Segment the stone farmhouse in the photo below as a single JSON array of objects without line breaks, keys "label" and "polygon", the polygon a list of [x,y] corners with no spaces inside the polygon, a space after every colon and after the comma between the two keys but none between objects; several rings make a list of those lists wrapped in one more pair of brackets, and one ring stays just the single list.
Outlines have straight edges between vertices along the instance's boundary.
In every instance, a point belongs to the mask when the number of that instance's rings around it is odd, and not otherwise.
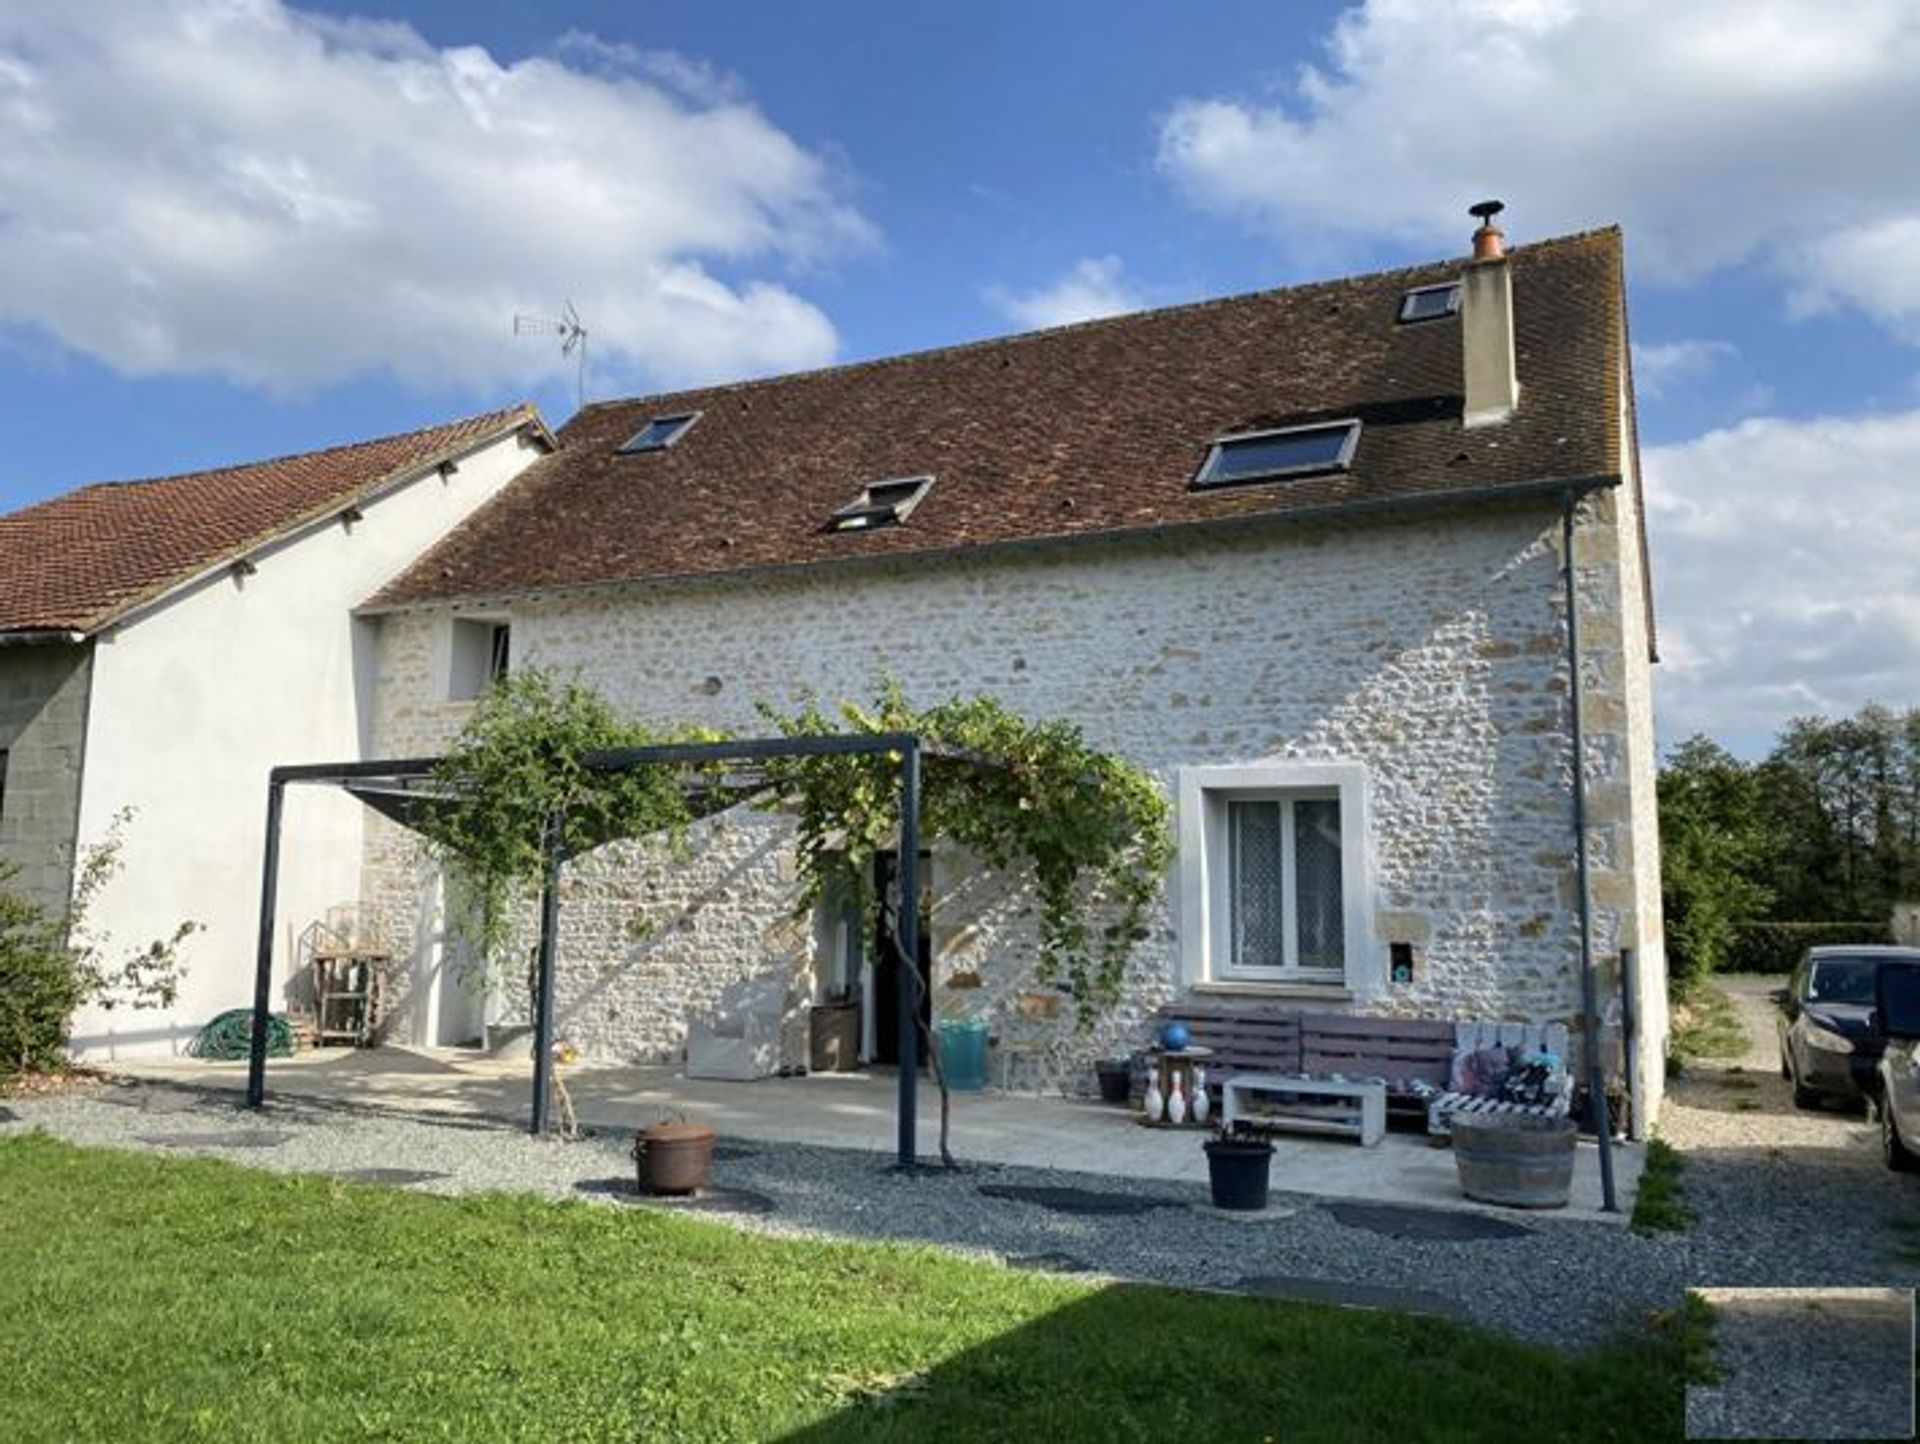
[{"label": "stone farmhouse", "polygon": [[[1064,1009],[1038,1084],[1091,1082],[1090,1058],[1141,1043],[1154,1009],[1181,996],[1370,1013],[1579,1022],[1583,910],[1604,1000],[1618,1001],[1622,950],[1635,956],[1637,1130],[1658,1110],[1666,1029],[1649,671],[1655,640],[1636,453],[1620,233],[1609,229],[1511,249],[1486,225],[1468,259],[1258,293],[785,377],[586,406],[552,438],[528,410],[260,468],[80,492],[0,520],[0,644],[0,848],[57,895],[71,854],[121,805],[137,807],[114,932],[145,936],[183,915],[204,919],[191,990],[174,1013],[81,1020],[77,1049],[173,1048],[213,1011],[249,1001],[265,775],[270,764],[434,755],[503,667],[578,677],[642,720],[763,733],[755,703],[869,697],[890,677],[917,703],[987,691],[1030,718],[1066,718],[1161,777],[1178,810],[1178,859],[1120,1005],[1082,1036]],[[568,868],[559,952],[559,1030],[593,1059],[676,1059],[692,1019],[745,989],[770,990],[803,1039],[809,1004],[849,996],[862,1004],[862,1053],[888,1060],[891,979],[871,965],[871,920],[828,910],[794,921],[794,868],[783,819],[741,808],[699,826],[690,857],[667,867],[620,843]],[[288,809],[280,914],[288,929],[356,900],[392,955],[383,1036],[421,1046],[466,1044],[515,1013],[517,988],[483,994],[448,923],[449,891],[402,828],[343,796],[302,793]],[[1020,886],[936,846],[928,872],[934,1009],[1003,1026],[1032,985],[1033,914]],[[177,532],[196,539],[175,557],[125,561]],[[299,956],[291,937],[276,940],[277,991]],[[1575,690],[1585,815],[1576,822]]]},{"label": "stone farmhouse", "polygon": [[[559,432],[559,446],[358,610],[378,631],[370,743],[380,757],[433,755],[464,719],[460,656],[505,628],[511,664],[580,678],[641,719],[764,733],[755,702],[869,697],[890,676],[919,704],[985,690],[1031,718],[1066,718],[1162,777],[1179,810],[1179,863],[1122,1005],[1084,1038],[1062,1016],[1054,1080],[1091,1082],[1090,1056],[1139,1044],[1153,1008],[1187,992],[1377,1013],[1577,1021],[1581,994],[1563,521],[1572,508],[1593,949],[1604,999],[1618,1000],[1620,950],[1637,952],[1641,1112],[1658,1106],[1665,1025],[1649,676],[1654,640],[1634,440],[1620,235],[1611,229],[1504,251],[1496,232],[1475,238],[1486,257],[1279,290],[786,377],[588,406]],[[737,812],[704,829],[687,866],[642,868],[619,846],[571,870],[561,924],[558,1028],[591,1057],[677,1058],[690,1019],[751,977],[769,976],[789,1015],[850,990],[864,1002],[866,1052],[885,1060],[892,1007],[864,959],[870,924],[857,916],[791,921],[792,867],[781,819]],[[1032,916],[1019,892],[938,851],[931,857],[931,982],[939,1016],[984,1016],[997,1031],[1031,978]],[[444,959],[432,883],[398,827],[371,826],[364,890],[401,958],[398,1034],[429,1045],[473,1033],[477,1009]]]}]

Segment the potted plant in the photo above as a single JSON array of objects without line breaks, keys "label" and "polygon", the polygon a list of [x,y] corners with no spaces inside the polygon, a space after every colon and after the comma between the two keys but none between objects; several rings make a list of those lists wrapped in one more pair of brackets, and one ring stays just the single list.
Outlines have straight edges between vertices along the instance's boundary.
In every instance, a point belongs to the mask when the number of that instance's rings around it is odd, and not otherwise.
[{"label": "potted plant", "polygon": [[1213,1203],[1215,1207],[1227,1210],[1259,1211],[1267,1207],[1270,1165],[1274,1149],[1272,1143],[1240,1121],[1231,1130],[1221,1129],[1203,1144],[1208,1160]]},{"label": "potted plant", "polygon": [[637,1168],[637,1186],[642,1193],[654,1195],[684,1195],[694,1193],[706,1183],[710,1171],[715,1131],[709,1126],[687,1121],[682,1115],[652,1123],[636,1132],[632,1152]]}]

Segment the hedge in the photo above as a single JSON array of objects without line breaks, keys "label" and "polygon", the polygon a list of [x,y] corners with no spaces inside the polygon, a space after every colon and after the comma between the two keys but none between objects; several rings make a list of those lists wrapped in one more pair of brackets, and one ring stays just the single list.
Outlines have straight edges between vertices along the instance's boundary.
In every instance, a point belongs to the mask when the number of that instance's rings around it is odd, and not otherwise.
[{"label": "hedge", "polygon": [[1750,920],[1735,923],[1733,939],[1720,971],[1735,972],[1784,973],[1792,969],[1807,948],[1824,945],[1885,944],[1894,941],[1887,921],[1788,921]]}]

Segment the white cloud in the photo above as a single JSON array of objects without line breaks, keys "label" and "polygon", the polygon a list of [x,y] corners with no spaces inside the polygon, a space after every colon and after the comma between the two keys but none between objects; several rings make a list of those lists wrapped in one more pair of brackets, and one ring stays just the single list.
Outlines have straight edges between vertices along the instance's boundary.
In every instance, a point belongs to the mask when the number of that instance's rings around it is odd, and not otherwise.
[{"label": "white cloud", "polygon": [[272,389],[300,389],[387,367],[414,384],[493,387],[563,370],[558,350],[511,337],[515,311],[552,311],[570,297],[589,324],[596,372],[605,380],[674,382],[822,363],[838,344],[829,318],[782,282],[779,274],[873,244],[873,229],[847,201],[832,165],[798,145],[698,61],[567,38],[554,57],[502,63],[480,48],[436,49],[404,24],[314,18],[272,0],[27,0],[0,9],[0,321],[32,325],[129,375],[212,373]]},{"label": "white cloud", "polygon": [[1649,449],[1645,456],[1650,530],[1664,663],[1655,672],[1662,735],[1765,736],[1795,713],[1848,713],[1869,700],[1912,705],[1920,670],[1920,508],[1914,505],[1920,450],[1920,409],[1851,418],[1755,419],[1676,445]]},{"label": "white cloud", "polygon": [[1801,245],[1794,253],[1792,303],[1798,313],[1817,313],[1848,303],[1876,316],[1908,344],[1920,345],[1920,213],[1836,233]]},{"label": "white cloud", "polygon": [[1722,363],[1738,356],[1737,348],[1727,342],[1715,340],[1688,340],[1673,343],[1633,344],[1632,356],[1635,387],[1641,397],[1658,397],[1672,388],[1703,379]]},{"label": "white cloud", "polygon": [[1011,319],[1024,326],[1038,328],[1064,325],[1140,309],[1146,301],[1123,275],[1123,263],[1117,255],[1078,259],[1064,274],[1050,284],[1029,292],[1013,292],[1001,287],[987,288],[986,299]]},{"label": "white cloud", "polygon": [[1920,145],[1920,5],[1892,0],[1687,0],[1369,0],[1335,24],[1325,65],[1305,68],[1280,101],[1208,96],[1178,103],[1161,126],[1159,164],[1199,202],[1270,226],[1306,253],[1344,241],[1388,238],[1463,252],[1469,227],[1463,207],[1486,195],[1508,199],[1515,239],[1622,221],[1636,262],[1658,279],[1683,280],[1753,258],[1778,268],[1805,305],[1851,304],[1920,342]]}]

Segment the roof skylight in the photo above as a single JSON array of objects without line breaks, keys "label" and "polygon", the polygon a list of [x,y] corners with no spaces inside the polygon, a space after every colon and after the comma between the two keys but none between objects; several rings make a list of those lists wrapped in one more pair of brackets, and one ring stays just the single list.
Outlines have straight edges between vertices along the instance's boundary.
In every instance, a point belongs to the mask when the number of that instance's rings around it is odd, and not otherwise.
[{"label": "roof skylight", "polygon": [[682,438],[699,418],[700,411],[652,418],[639,432],[618,448],[618,454],[629,454],[666,449]]},{"label": "roof skylight", "polygon": [[1402,295],[1397,321],[1403,324],[1441,319],[1454,314],[1459,310],[1460,288],[1458,281],[1410,289]]},{"label": "roof skylight", "polygon": [[923,499],[933,484],[934,476],[924,476],[890,479],[869,484],[854,501],[835,511],[828,520],[826,530],[834,532],[868,530],[904,522]]},{"label": "roof skylight", "polygon": [[1347,470],[1362,428],[1359,420],[1343,420],[1312,425],[1241,433],[1217,438],[1193,482],[1196,489]]}]

